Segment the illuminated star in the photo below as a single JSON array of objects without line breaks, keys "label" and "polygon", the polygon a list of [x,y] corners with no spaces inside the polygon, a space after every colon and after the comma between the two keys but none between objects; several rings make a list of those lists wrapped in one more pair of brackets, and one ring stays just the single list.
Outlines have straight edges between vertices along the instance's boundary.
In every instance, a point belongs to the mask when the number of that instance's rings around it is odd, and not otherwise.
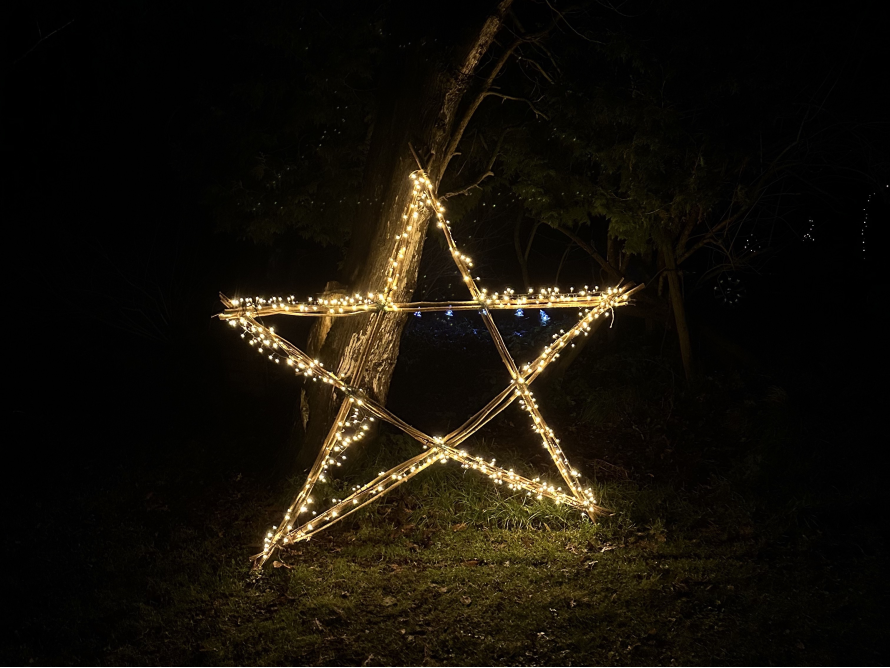
[{"label": "illuminated star", "polygon": [[[517,296],[512,290],[491,294],[479,287],[470,273],[473,261],[457,249],[448,221],[425,172],[412,172],[413,191],[402,234],[398,236],[380,292],[297,303],[293,297],[266,299],[229,299],[221,294],[226,310],[218,316],[234,327],[242,327],[242,337],[272,362],[291,367],[299,374],[331,385],[344,396],[337,415],[303,486],[280,524],[267,533],[263,551],[253,557],[256,569],[262,567],[275,549],[306,539],[375,500],[436,462],[457,461],[464,467],[485,474],[496,484],[504,485],[538,499],[548,498],[593,517],[598,509],[591,489],[582,485],[578,471],[570,465],[554,433],[541,414],[529,386],[575,337],[588,333],[591,321],[627,303],[631,294],[643,286],[595,291],[586,290],[562,294],[556,288]],[[509,385],[458,429],[443,437],[430,436],[404,422],[370,397],[360,384],[370,350],[376,340],[383,319],[396,312],[444,312],[449,315],[456,310],[478,310],[512,379]],[[391,295],[402,278],[398,268],[405,255],[409,235],[419,233],[412,221],[434,214],[472,299],[460,302],[392,302]],[[475,456],[458,446],[518,398],[521,407],[530,415],[533,431],[537,433],[567,487],[567,491],[539,479],[529,479],[495,465],[495,461]],[[372,421],[385,420],[420,442],[423,451],[362,485],[354,487],[344,499],[335,499],[328,509],[314,509],[313,491],[319,482],[326,482],[343,461],[349,448],[362,439]],[[325,368],[322,364],[258,321],[261,317],[276,315],[328,317],[368,317],[360,344],[354,352],[356,363],[350,382]],[[517,366],[491,316],[492,310],[544,309],[578,307],[581,317],[576,325],[556,337],[535,360],[521,367]],[[540,310],[542,320],[550,318]]]}]

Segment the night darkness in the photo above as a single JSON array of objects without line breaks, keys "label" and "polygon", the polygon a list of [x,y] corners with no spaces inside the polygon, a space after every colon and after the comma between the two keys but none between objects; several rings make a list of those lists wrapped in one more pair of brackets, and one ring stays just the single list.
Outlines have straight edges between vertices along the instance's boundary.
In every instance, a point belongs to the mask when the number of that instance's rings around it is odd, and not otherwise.
[{"label": "night darkness", "polygon": [[[580,355],[542,376],[535,395],[574,464],[592,480],[610,513],[595,526],[544,503],[526,505],[450,462],[270,562],[259,576],[249,562],[304,480],[309,466],[300,405],[303,381],[264,361],[219,319],[219,291],[232,297],[290,295],[302,300],[357,275],[375,232],[373,184],[408,178],[393,167],[411,144],[428,160],[432,124],[403,120],[438,113],[429,100],[493,10],[493,3],[457,2],[428,7],[406,2],[108,3],[20,3],[7,15],[2,94],[8,379],[3,581],[8,613],[1,654],[6,664],[319,665],[884,665],[887,579],[886,490],[881,467],[886,358],[882,319],[890,183],[886,30],[875,1],[829,11],[800,2],[718,9],[710,3],[513,2],[456,110],[459,118],[513,39],[520,43],[471,119],[438,188],[448,199],[455,237],[471,252],[487,288],[647,283],[640,299],[594,333]],[[430,434],[452,431],[507,383],[491,339],[476,314],[408,316],[386,406]],[[474,436],[470,447],[516,469],[546,470],[525,415],[513,407]],[[496,318],[516,359],[532,358],[575,313],[525,311]],[[417,299],[467,299],[447,251],[431,229],[419,266]],[[343,470],[344,486],[410,457],[419,446],[384,425]],[[677,319],[666,249],[689,248],[738,211],[726,231],[677,261],[685,322]],[[312,323],[270,321],[297,345],[306,345]]]}]

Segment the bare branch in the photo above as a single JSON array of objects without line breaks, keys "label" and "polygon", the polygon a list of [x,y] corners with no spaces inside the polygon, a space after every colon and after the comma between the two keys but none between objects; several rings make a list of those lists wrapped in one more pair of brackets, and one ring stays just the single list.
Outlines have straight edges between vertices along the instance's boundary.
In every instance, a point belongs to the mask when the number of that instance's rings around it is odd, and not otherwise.
[{"label": "bare branch", "polygon": [[751,261],[767,253],[766,249],[762,249],[750,253],[742,257],[734,257],[730,256],[730,261],[722,263],[706,271],[697,282],[700,284],[704,283],[715,276],[728,271],[736,271],[745,266],[751,263]]},{"label": "bare branch", "polygon": [[[451,130],[465,95],[471,86],[482,56],[489,51],[503,25],[503,20],[514,0],[501,0],[495,11],[487,20],[456,74],[454,83],[446,94],[438,125],[441,130],[434,139],[431,146],[433,151],[437,156],[434,180],[437,185],[446,171],[457,145],[454,139],[455,133]],[[456,135],[462,135],[467,121],[462,118]]]},{"label": "bare branch", "polygon": [[69,22],[53,31],[45,36],[41,36],[37,42],[26,52],[14,60],[12,64],[16,64],[22,60],[26,57],[32,52],[42,43],[46,40],[70,25],[75,21],[72,18]]},{"label": "bare branch", "polygon": [[728,217],[709,230],[706,234],[687,251],[677,258],[677,265],[682,263],[698,250],[707,244],[712,242],[716,239],[718,232],[725,229],[739,219],[741,216],[749,211],[750,207],[746,207],[733,215]]},{"label": "bare branch", "polygon": [[556,14],[558,18],[562,20],[568,28],[578,36],[586,41],[594,43],[601,43],[582,34],[576,29],[571,24],[566,18],[564,14],[556,9],[550,2],[549,0],[545,0],[548,7]]},{"label": "bare branch", "polygon": [[489,74],[480,92],[469,105],[453,133],[445,152],[444,161],[442,171],[443,175],[450,161],[457,149],[459,143],[473,115],[478,108],[492,84],[514,51],[514,50],[524,41],[520,37],[509,46],[495,64]]},{"label": "bare branch", "polygon": [[444,174],[471,119],[491,88],[493,83],[513,53],[520,44],[536,42],[549,33],[555,23],[542,31],[531,35],[519,36],[504,52],[492,68],[481,88],[479,93],[468,106],[463,116],[454,131],[446,149],[441,173]]},{"label": "bare branch", "polygon": [[548,116],[538,110],[531,101],[526,98],[511,96],[493,91],[487,91],[484,96],[494,96],[502,99],[516,101],[525,102],[537,116],[544,118],[545,120],[549,120]]},{"label": "bare branch", "polygon": [[770,164],[768,168],[763,172],[752,190],[756,195],[755,199],[731,216],[726,218],[708,231],[705,235],[688,250],[682,253],[682,248],[676,248],[677,258],[677,265],[681,264],[695,252],[707,244],[715,241],[718,233],[724,230],[748,214],[760,200],[766,191],[775,181],[768,183],[768,179],[796,163],[790,162],[781,163],[782,158],[794,147],[800,142],[796,140],[783,149]]},{"label": "bare branch", "polygon": [[534,42],[535,47],[540,51],[544,53],[548,58],[554,69],[559,76],[562,72],[558,65],[554,56],[550,50],[539,40]]},{"label": "bare branch", "polygon": [[536,61],[530,58],[519,55],[516,59],[520,62],[526,62],[531,64],[550,84],[554,84],[553,78],[545,72],[541,65]]},{"label": "bare branch", "polygon": [[524,253],[523,258],[527,266],[528,259],[535,235],[538,228],[542,223],[539,221],[535,221],[529,237],[527,245]]},{"label": "bare branch", "polygon": [[[492,169],[495,162],[500,153],[500,148],[506,135],[511,128],[506,128],[502,133],[491,155],[488,163],[483,174],[472,184],[460,190],[448,193],[439,199],[447,199],[451,197],[465,194],[474,188],[478,187],[481,182],[490,176],[494,176]],[[459,156],[459,153],[454,154]]]},{"label": "bare branch", "polygon": [[564,227],[553,225],[549,225],[564,234],[587,253],[611,276],[616,279],[623,279],[622,273],[614,267],[604,258],[589,244],[572,231]]},{"label": "bare branch", "polygon": [[481,182],[487,178],[494,175],[493,171],[487,171],[479,177],[475,182],[457,191],[447,193],[447,194],[440,196],[440,200],[446,200],[453,197],[466,194],[472,189],[480,187]]},{"label": "bare branch", "polygon": [[556,274],[554,280],[554,285],[559,285],[559,277],[565,262],[570,252],[575,245],[573,241],[570,241],[561,257],[560,262],[557,268]]}]

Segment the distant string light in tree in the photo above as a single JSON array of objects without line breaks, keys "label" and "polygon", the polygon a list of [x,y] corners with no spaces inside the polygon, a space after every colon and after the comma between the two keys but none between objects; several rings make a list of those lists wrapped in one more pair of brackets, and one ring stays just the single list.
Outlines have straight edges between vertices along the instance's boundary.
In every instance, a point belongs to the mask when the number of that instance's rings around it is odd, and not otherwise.
[{"label": "distant string light in tree", "polygon": [[719,279],[718,283],[714,288],[714,296],[718,299],[722,299],[723,304],[727,306],[736,306],[746,295],[746,290],[740,278],[724,277]]},{"label": "distant string light in tree", "polygon": [[754,238],[753,233],[749,233],[746,238],[744,246],[743,252],[747,252],[754,253],[762,250],[762,245]]},{"label": "distant string light in tree", "polygon": [[[266,534],[263,551],[253,557],[255,568],[261,568],[275,549],[307,539],[391,490],[437,462],[452,460],[488,476],[495,483],[537,499],[545,498],[575,508],[593,519],[598,507],[591,488],[582,486],[579,472],[570,465],[554,432],[543,419],[529,386],[575,337],[587,334],[594,319],[614,313],[614,309],[627,304],[630,296],[643,286],[561,292],[555,287],[517,296],[511,288],[501,293],[479,288],[470,271],[472,259],[458,250],[441,205],[425,172],[418,171],[409,175],[413,184],[411,200],[403,217],[404,228],[395,238],[395,245],[379,291],[298,302],[292,297],[230,299],[220,294],[226,309],[218,317],[241,331],[241,337],[272,363],[292,368],[297,375],[330,385],[344,396],[337,415],[303,486],[281,521]],[[374,401],[360,385],[370,349],[375,345],[383,318],[398,312],[443,312],[451,316],[454,310],[473,310],[480,314],[512,379],[509,385],[458,429],[443,437],[428,435],[411,426]],[[531,426],[554,463],[567,488],[535,478],[528,479],[458,447],[515,400],[530,416]],[[418,222],[433,214],[472,299],[460,302],[394,302],[391,295],[407,278],[401,273],[410,238],[420,233]],[[327,483],[345,461],[347,451],[364,437],[373,421],[384,420],[420,442],[423,451],[362,485],[353,487],[344,498],[332,498],[329,508],[314,510],[316,485]],[[343,317],[368,317],[368,321],[352,353],[354,386],[257,320],[272,315]],[[533,361],[520,367],[513,359],[490,313],[494,310],[541,309],[545,308],[579,308],[579,322],[567,331],[560,331]],[[540,310],[542,324],[551,318]]]},{"label": "distant string light in tree", "polygon": [[[863,222],[861,230],[862,257],[864,262],[866,259],[866,235],[868,224],[869,206],[873,198],[878,193],[874,192],[868,196],[865,208],[863,210]],[[885,185],[885,189],[890,188],[890,184]]]},{"label": "distant string light in tree", "polygon": [[814,242],[814,220],[809,218],[809,227],[803,236],[803,242]]},{"label": "distant string light in tree", "polygon": [[[866,259],[866,235],[868,224],[869,206],[873,198],[877,194],[874,192],[868,196],[866,204],[863,210],[863,221],[861,229],[861,238],[862,256],[864,262]],[[890,187],[890,185],[885,185],[885,189]]]},{"label": "distant string light in tree", "polygon": [[863,210],[864,215],[861,230],[862,260],[866,261],[866,235],[868,223],[868,208],[875,193],[873,193],[868,196],[866,204]]}]

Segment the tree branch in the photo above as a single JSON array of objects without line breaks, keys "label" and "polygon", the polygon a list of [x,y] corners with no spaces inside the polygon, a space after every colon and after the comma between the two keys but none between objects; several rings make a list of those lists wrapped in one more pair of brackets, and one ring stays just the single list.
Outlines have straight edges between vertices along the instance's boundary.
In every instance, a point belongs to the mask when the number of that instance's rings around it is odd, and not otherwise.
[{"label": "tree branch", "polygon": [[734,223],[741,217],[751,211],[763,195],[765,190],[772,184],[767,184],[767,179],[793,163],[778,164],[782,157],[799,142],[795,141],[786,147],[771,163],[758,180],[753,190],[756,194],[756,199],[748,204],[732,215],[728,217],[709,230],[705,235],[688,250],[679,255],[680,248],[678,250],[677,265],[681,264],[700,248],[716,239],[717,233]]},{"label": "tree branch", "polygon": [[[489,51],[503,25],[504,18],[514,0],[500,0],[495,10],[487,19],[475,41],[464,58],[445,97],[445,102],[439,115],[439,125],[441,132],[431,144],[432,152],[437,154],[434,182],[437,186],[445,174],[456,147],[451,129],[465,95],[471,86],[482,56]],[[462,135],[466,122],[462,118],[457,134]]]},{"label": "tree branch", "polygon": [[542,66],[536,61],[530,58],[519,55],[516,59],[520,62],[527,62],[531,64],[550,84],[554,84],[553,78],[545,72]]},{"label": "tree branch", "polygon": [[737,220],[741,215],[749,210],[749,206],[744,208],[735,214],[725,219],[712,228],[697,242],[687,251],[677,258],[677,265],[681,264],[699,249],[712,241],[716,239],[717,233],[726,228]]},{"label": "tree branch", "polygon": [[446,200],[453,197],[466,194],[472,189],[480,187],[481,182],[490,176],[495,174],[489,170],[480,176],[476,181],[462,189],[442,195],[439,200]]},{"label": "tree branch", "polygon": [[13,61],[13,65],[15,65],[26,57],[38,47],[43,42],[57,33],[66,28],[74,22],[72,18],[69,22],[53,31],[45,36],[40,36],[39,40],[27,51]]},{"label": "tree branch", "polygon": [[558,76],[563,73],[562,72],[558,65],[554,56],[551,52],[540,40],[534,42],[535,47],[546,55]]},{"label": "tree branch", "polygon": [[531,101],[526,98],[511,96],[493,91],[487,91],[484,96],[493,96],[508,100],[524,102],[529,106],[536,116],[540,116],[546,120],[550,120],[548,116],[538,110]]},{"label": "tree branch", "polygon": [[553,225],[549,225],[553,228],[561,232],[574,242],[587,253],[613,278],[620,281],[625,277],[604,258],[589,244],[580,238],[577,234],[566,228]]},{"label": "tree branch", "polygon": [[480,32],[480,36],[476,43],[467,55],[463,66],[461,67],[460,72],[463,77],[468,77],[472,75],[475,70],[477,64],[481,58],[488,50],[496,34],[500,29],[503,24],[503,19],[513,2],[513,0],[501,0],[493,14],[487,19],[485,24]]},{"label": "tree branch", "polygon": [[446,149],[442,173],[444,174],[448,164],[456,151],[458,145],[473,115],[478,108],[492,84],[514,51],[514,50],[524,41],[520,37],[509,46],[495,64],[485,82],[479,95],[474,98],[466,110],[454,131]]},{"label": "tree branch", "polygon": [[492,68],[482,86],[478,95],[472,100],[454,131],[445,151],[442,171],[443,175],[456,150],[459,143],[471,119],[489,91],[493,83],[517,47],[523,43],[535,42],[548,33],[555,23],[542,31],[531,35],[520,36],[504,52]]},{"label": "tree branch", "polygon": [[704,283],[711,278],[727,271],[736,271],[749,264],[754,259],[768,253],[763,249],[749,253],[749,254],[743,257],[730,257],[731,261],[722,263],[706,271],[696,283],[700,284]]},{"label": "tree branch", "polygon": [[528,259],[534,238],[537,230],[541,223],[540,221],[535,221],[529,237],[528,242],[524,254],[523,258],[527,266]]},{"label": "tree branch", "polygon": [[481,182],[490,176],[494,176],[492,169],[495,162],[500,152],[500,148],[507,133],[512,128],[507,128],[502,133],[492,153],[484,172],[475,182],[460,190],[448,193],[439,199],[447,199],[456,196],[465,194],[472,189],[478,187]]},{"label": "tree branch", "polygon": [[586,36],[582,34],[576,29],[571,24],[566,18],[565,15],[554,7],[549,0],[545,0],[548,7],[556,14],[558,18],[563,20],[567,27],[578,36],[587,41],[593,43],[601,43]]},{"label": "tree branch", "polygon": [[570,240],[570,241],[561,257],[560,262],[557,269],[554,281],[554,285],[558,286],[559,282],[559,277],[564,264],[567,257],[574,246],[574,242]]}]

